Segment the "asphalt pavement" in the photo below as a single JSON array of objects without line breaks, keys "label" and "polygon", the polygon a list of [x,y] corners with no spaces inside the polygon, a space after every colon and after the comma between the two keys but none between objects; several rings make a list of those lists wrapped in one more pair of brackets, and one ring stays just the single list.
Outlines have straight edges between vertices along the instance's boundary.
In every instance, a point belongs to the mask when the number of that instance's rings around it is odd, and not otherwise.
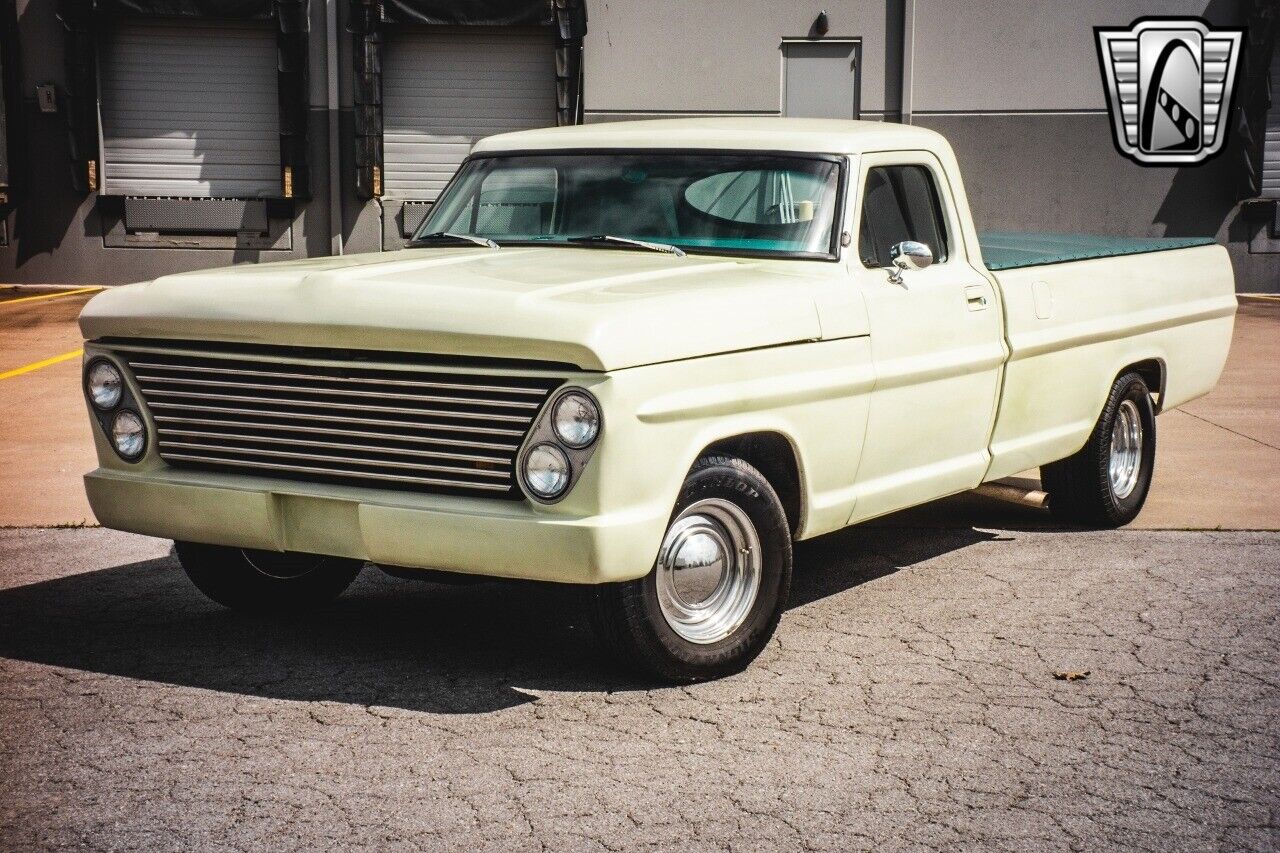
[{"label": "asphalt pavement", "polygon": [[675,688],[638,682],[601,658],[572,588],[517,584],[448,586],[392,579],[370,569],[334,607],[311,616],[276,622],[234,616],[200,599],[168,555],[168,543],[102,530],[2,531],[0,540],[0,849],[287,850],[1016,850],[1265,851],[1280,847],[1280,533],[1044,531],[853,529],[800,547],[793,600],[773,643],[747,672],[714,683]]}]

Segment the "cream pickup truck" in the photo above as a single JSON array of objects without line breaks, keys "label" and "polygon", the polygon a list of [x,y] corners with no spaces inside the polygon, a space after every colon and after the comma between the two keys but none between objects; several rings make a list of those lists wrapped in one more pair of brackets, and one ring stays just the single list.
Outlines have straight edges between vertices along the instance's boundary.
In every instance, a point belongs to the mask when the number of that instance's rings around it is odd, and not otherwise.
[{"label": "cream pickup truck", "polygon": [[1039,466],[1053,515],[1067,524],[1123,526],[1140,512],[1154,472],[1157,415],[1211,390],[1226,360],[1237,302],[1227,252],[1206,239],[1128,239],[977,233],[952,149],[936,132],[889,123],[749,118],[618,123],[512,133],[479,142],[404,251],[267,264],[174,275],[102,292],[83,310],[84,386],[100,465],[84,478],[92,508],[104,526],[173,539],[183,567],[198,588],[224,606],[269,612],[321,604],[337,597],[366,563],[435,579],[459,573],[588,585],[598,635],[625,659],[666,680],[710,679],[746,666],[769,640],[787,603],[794,543]]}]

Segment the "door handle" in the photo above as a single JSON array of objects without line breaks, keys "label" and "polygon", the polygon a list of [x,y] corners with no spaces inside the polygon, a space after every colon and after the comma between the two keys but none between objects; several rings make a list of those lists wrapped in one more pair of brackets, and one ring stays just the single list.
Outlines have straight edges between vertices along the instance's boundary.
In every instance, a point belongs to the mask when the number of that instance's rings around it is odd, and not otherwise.
[{"label": "door handle", "polygon": [[975,285],[973,286],[967,286],[964,291],[969,310],[974,311],[985,310],[988,306],[990,301],[989,296],[990,290],[985,286]]}]

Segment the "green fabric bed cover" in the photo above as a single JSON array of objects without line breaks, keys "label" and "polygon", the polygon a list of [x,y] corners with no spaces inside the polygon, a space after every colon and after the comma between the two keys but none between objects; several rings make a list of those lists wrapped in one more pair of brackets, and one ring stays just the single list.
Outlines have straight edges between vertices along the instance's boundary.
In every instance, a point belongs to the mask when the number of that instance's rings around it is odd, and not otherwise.
[{"label": "green fabric bed cover", "polygon": [[1089,259],[1160,251],[1214,244],[1216,239],[1210,237],[1134,238],[1086,235],[1021,232],[986,232],[979,235],[979,241],[986,266],[990,270],[995,271]]}]

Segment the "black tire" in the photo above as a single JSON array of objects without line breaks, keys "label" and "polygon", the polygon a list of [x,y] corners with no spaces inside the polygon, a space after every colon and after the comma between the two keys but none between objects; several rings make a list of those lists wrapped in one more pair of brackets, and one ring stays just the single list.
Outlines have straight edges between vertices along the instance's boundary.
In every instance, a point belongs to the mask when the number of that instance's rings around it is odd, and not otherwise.
[{"label": "black tire", "polygon": [[175,541],[176,552],[183,569],[194,585],[211,600],[232,610],[266,614],[304,611],[330,603],[350,585],[363,567],[362,561],[334,557],[287,552],[283,553]]},{"label": "black tire", "polygon": [[657,568],[643,578],[621,583],[604,584],[594,588],[592,612],[596,633],[619,659],[644,672],[669,682],[690,682],[718,678],[741,670],[759,655],[773,635],[789,595],[792,571],[791,533],[782,504],[773,488],[760,472],[739,458],[718,455],[703,457],[694,464],[682,488],[669,524],[691,505],[711,498],[734,503],[750,520],[761,543],[760,580],[757,594],[741,624],[721,640],[698,644],[678,635],[669,623],[658,600]]},{"label": "black tire", "polygon": [[[1125,373],[1113,384],[1098,421],[1085,446],[1073,456],[1041,467],[1042,484],[1049,497],[1049,509],[1055,519],[1065,524],[1102,528],[1116,528],[1132,522],[1142,509],[1149,491],[1154,469],[1156,442],[1155,414],[1149,390],[1143,378],[1136,373]],[[1118,495],[1111,479],[1112,438],[1121,409],[1127,402],[1136,408],[1141,432],[1141,444],[1136,482],[1128,493]]]}]

